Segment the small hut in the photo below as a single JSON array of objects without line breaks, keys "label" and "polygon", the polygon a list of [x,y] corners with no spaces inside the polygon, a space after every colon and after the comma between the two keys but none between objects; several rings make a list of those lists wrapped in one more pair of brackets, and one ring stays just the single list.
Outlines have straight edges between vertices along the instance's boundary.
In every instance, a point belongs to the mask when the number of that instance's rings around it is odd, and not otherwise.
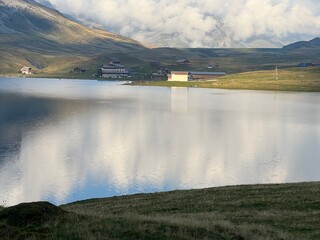
[{"label": "small hut", "polygon": [[189,65],[190,63],[191,62],[187,59],[181,59],[177,61],[177,64],[180,65]]},{"label": "small hut", "polygon": [[20,69],[20,72],[23,74],[29,75],[32,74],[32,68],[30,67],[24,66],[24,67]]},{"label": "small hut", "polygon": [[79,67],[74,68],[73,72],[74,71],[76,73],[85,73],[87,70],[84,68],[77,66]]}]

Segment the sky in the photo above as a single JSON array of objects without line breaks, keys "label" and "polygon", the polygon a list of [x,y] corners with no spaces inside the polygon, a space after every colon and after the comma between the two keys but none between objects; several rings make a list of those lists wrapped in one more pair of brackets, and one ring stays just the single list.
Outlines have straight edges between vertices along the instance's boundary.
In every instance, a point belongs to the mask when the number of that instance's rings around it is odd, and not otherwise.
[{"label": "sky", "polygon": [[309,40],[320,35],[320,0],[314,0],[191,0],[50,0],[53,5],[60,11],[82,20],[88,20],[94,25],[101,26],[107,30],[145,42],[155,42],[176,45],[187,45],[191,47],[211,47],[219,41],[224,41],[226,46],[232,42],[239,42],[248,43],[254,39],[261,38],[280,42],[284,44],[300,40]]}]

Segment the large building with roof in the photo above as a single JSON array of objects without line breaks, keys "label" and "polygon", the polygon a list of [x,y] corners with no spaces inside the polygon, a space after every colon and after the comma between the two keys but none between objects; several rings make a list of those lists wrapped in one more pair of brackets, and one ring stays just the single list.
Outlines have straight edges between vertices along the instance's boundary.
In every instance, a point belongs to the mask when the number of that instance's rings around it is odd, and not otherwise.
[{"label": "large building with roof", "polygon": [[129,73],[125,66],[121,64],[120,60],[118,58],[114,57],[113,56],[110,60],[109,64],[103,65],[99,68],[98,69],[98,75],[104,78],[111,78],[115,79],[120,78],[124,78],[129,76]]}]

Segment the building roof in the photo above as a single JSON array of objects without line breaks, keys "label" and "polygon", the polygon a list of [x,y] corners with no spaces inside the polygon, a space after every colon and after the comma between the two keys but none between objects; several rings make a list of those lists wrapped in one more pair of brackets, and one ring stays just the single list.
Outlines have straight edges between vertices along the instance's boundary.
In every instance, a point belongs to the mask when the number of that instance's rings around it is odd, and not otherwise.
[{"label": "building roof", "polygon": [[187,59],[180,59],[176,62],[189,62],[189,60]]},{"label": "building roof", "polygon": [[21,68],[21,71],[31,70],[33,68],[29,67],[23,66],[25,67]]},{"label": "building roof", "polygon": [[171,74],[182,75],[187,75],[191,73],[187,71],[186,71],[171,71]]},{"label": "building roof", "polygon": [[189,72],[193,75],[226,75],[226,73],[224,72]]},{"label": "building roof", "polygon": [[166,77],[166,75],[165,74],[157,73],[152,73],[152,76],[157,77]]},{"label": "building roof", "polygon": [[226,73],[224,72],[202,72],[190,71],[192,72],[184,71],[171,71],[171,74],[182,75],[189,75],[187,74],[196,75],[226,75]]},{"label": "building roof", "polygon": [[120,68],[125,68],[125,66],[121,64],[113,64],[115,67]]},{"label": "building roof", "polygon": [[116,63],[120,63],[120,60],[116,57],[111,57],[110,60],[111,62]]},{"label": "building roof", "polygon": [[109,65],[104,65],[100,68],[109,69],[124,68],[125,68],[125,66],[121,64],[107,64]]},{"label": "building roof", "polygon": [[113,65],[104,65],[102,66],[101,67],[101,68],[108,69],[113,69],[117,68]]},{"label": "building roof", "polygon": [[309,67],[313,65],[313,64],[308,62],[306,63],[300,63],[299,62],[298,67]]}]

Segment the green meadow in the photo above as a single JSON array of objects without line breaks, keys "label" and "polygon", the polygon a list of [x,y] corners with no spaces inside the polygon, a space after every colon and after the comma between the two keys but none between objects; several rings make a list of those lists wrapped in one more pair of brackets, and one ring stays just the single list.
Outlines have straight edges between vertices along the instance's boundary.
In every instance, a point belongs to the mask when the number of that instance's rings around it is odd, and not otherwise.
[{"label": "green meadow", "polygon": [[203,81],[176,82],[160,81],[144,81],[131,83],[131,85],[156,86],[171,87],[184,87],[207,88],[236,89],[263,90],[297,91],[320,92],[320,67],[311,67],[309,68],[292,68],[276,70],[267,70],[255,71],[233,74],[228,75],[214,79]]},{"label": "green meadow", "polygon": [[142,194],[101,199],[92,199],[68,204],[57,207],[47,203],[38,203],[24,204],[0,210],[0,233],[1,239],[135,239],[287,239],[320,239],[320,182],[311,182],[309,183],[258,185],[235,186],[156,193]]}]

